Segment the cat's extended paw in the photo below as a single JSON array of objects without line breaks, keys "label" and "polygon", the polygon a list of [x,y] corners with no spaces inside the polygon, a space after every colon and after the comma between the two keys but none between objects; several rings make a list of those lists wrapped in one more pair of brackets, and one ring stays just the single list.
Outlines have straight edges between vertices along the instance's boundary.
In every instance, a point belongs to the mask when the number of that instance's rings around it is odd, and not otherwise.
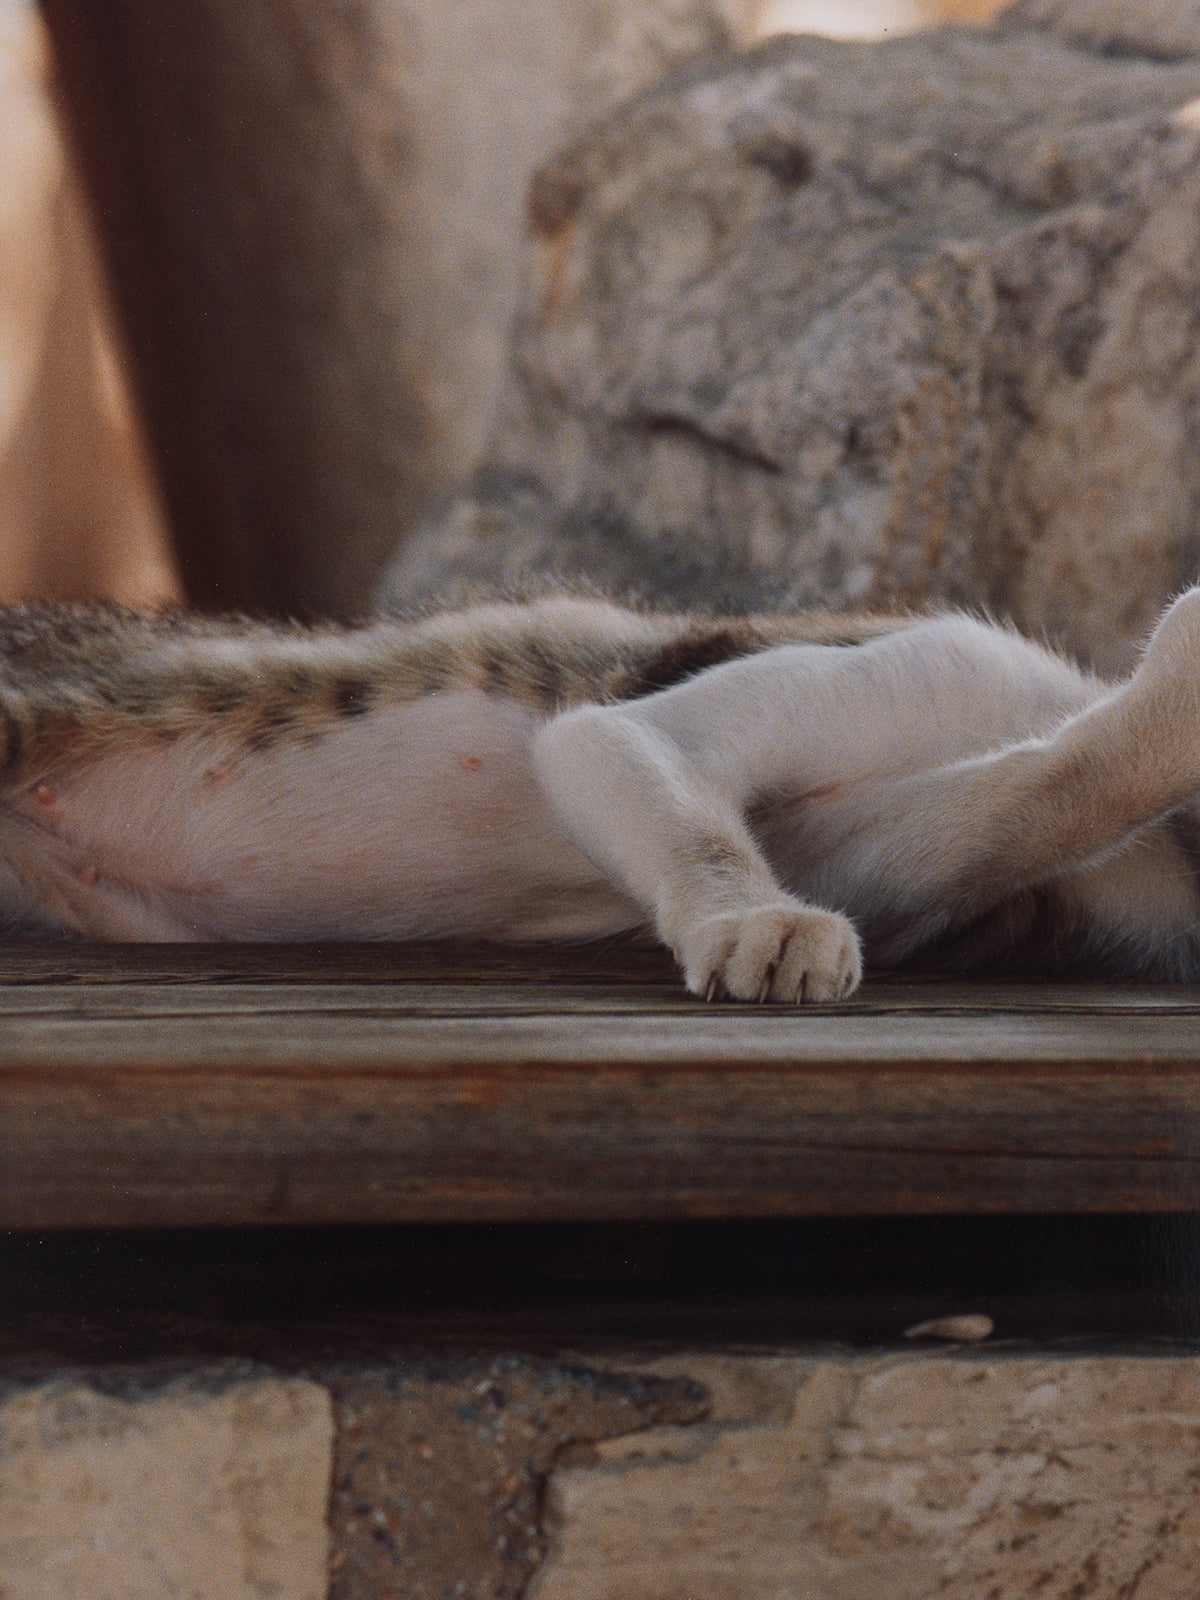
[{"label": "cat's extended paw", "polygon": [[852,923],[842,915],[783,898],[737,912],[722,912],[697,921],[681,940],[679,954],[688,991],[705,997],[793,1004],[843,999],[853,992],[861,980],[862,969],[859,939]]}]

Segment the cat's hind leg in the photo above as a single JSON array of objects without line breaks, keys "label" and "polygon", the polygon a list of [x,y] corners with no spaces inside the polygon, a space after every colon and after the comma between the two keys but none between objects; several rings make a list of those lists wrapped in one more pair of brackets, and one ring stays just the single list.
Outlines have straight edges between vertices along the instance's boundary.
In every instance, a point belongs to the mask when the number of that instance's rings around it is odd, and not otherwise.
[{"label": "cat's hind leg", "polygon": [[1200,793],[1200,588],[1175,601],[1155,631],[1133,676],[1066,720],[1052,734],[875,786],[856,795],[839,826],[845,843],[833,850],[841,880],[857,887],[851,898],[866,930],[872,958],[895,965],[929,942],[968,925],[1027,889],[1058,882],[1069,906],[1118,939],[1124,922],[1135,945],[1179,940],[1196,916],[1197,900],[1191,864],[1163,821]]}]

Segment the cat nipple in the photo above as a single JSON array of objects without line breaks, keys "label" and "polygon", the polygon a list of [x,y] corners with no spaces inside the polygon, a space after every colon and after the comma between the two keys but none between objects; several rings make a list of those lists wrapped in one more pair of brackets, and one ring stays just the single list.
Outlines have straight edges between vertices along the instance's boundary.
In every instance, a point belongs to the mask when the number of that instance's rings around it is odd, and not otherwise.
[{"label": "cat nipple", "polygon": [[90,887],[95,884],[99,875],[98,866],[94,863],[88,863],[78,869],[74,875],[75,882],[85,887]]},{"label": "cat nipple", "polygon": [[203,775],[205,782],[216,784],[224,780],[229,776],[230,768],[229,763],[221,762],[212,765],[207,768]]},{"label": "cat nipple", "polygon": [[34,798],[38,805],[47,811],[59,808],[61,801],[60,793],[51,786],[45,783],[38,783],[34,790]]},{"label": "cat nipple", "polygon": [[469,754],[462,758],[462,765],[465,770],[474,772],[479,770],[482,766],[482,760],[479,756]]}]

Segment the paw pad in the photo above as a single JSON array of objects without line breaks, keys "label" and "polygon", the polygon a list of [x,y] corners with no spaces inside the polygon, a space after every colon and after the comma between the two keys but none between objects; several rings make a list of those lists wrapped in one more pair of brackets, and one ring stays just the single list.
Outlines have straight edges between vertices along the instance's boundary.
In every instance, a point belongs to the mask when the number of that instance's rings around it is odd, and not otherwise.
[{"label": "paw pad", "polygon": [[705,997],[796,1004],[837,1000],[847,997],[860,984],[862,968],[859,940],[852,923],[842,915],[786,899],[740,911],[722,913],[699,920],[679,942],[688,991]]}]

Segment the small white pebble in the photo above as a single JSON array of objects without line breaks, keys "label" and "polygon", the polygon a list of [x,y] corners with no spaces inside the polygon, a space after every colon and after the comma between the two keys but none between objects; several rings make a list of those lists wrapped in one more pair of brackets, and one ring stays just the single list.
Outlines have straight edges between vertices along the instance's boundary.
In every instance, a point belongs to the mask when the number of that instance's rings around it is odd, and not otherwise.
[{"label": "small white pebble", "polygon": [[935,1318],[917,1323],[906,1329],[904,1335],[906,1339],[927,1338],[966,1342],[980,1342],[991,1336],[995,1327],[994,1320],[986,1314],[965,1314]]}]

